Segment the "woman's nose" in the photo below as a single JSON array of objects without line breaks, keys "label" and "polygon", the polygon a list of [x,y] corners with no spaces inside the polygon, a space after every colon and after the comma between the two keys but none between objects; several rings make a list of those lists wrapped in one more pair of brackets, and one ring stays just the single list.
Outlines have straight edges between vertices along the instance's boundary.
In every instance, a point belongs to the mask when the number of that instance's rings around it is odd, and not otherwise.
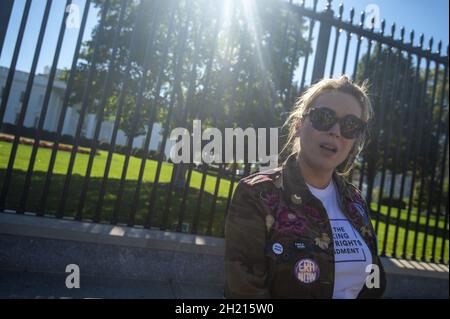
[{"label": "woman's nose", "polygon": [[338,122],[336,123],[329,129],[328,133],[339,137],[341,136],[340,130],[340,126]]}]

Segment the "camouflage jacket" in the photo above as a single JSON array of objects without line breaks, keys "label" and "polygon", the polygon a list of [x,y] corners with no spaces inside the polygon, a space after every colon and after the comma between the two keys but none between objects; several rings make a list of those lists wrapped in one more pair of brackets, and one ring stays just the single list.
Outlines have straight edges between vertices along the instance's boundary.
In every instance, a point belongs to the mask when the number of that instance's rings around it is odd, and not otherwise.
[{"label": "camouflage jacket", "polygon": [[[241,180],[235,191],[225,224],[225,298],[332,298],[334,289],[335,261],[331,225],[326,211],[319,199],[312,195],[302,177],[294,154],[279,168],[251,175]],[[386,285],[385,273],[377,253],[377,241],[368,213],[367,205],[357,189],[337,174],[332,175],[337,188],[340,207],[354,228],[358,231],[372,253],[372,263],[379,267],[379,288],[369,288],[364,284],[357,298],[377,298],[382,296]],[[318,279],[306,284],[299,280],[295,272],[299,260],[312,261],[312,267],[318,267]],[[274,251],[274,243],[283,247],[282,253]]]}]

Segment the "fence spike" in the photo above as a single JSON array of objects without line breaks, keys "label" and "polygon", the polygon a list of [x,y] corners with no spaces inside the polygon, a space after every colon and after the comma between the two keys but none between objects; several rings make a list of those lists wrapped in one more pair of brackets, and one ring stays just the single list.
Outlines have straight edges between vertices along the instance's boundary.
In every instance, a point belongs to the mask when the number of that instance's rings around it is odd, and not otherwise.
[{"label": "fence spike", "polygon": [[375,26],[375,17],[372,17],[371,20],[371,29],[370,27],[371,32],[374,32]]},{"label": "fence spike", "polygon": [[431,53],[432,49],[434,40],[432,36],[429,40],[429,44],[428,51],[430,51]]},{"label": "fence spike", "polygon": [[350,11],[350,24],[353,24],[354,12],[355,11],[353,7],[352,7]]},{"label": "fence spike", "polygon": [[365,11],[361,11],[360,20],[360,28],[363,28],[364,27],[365,15]]},{"label": "fence spike", "polygon": [[422,48],[423,47],[424,35],[425,34],[421,33],[419,41],[419,47]]},{"label": "fence spike", "polygon": [[381,24],[381,35],[385,34],[384,33],[385,27],[385,23],[386,25],[385,19],[382,19]]},{"label": "fence spike", "polygon": [[332,4],[331,6],[332,0],[327,0],[326,8],[325,11],[330,11],[332,8]]},{"label": "fence spike", "polygon": [[413,46],[414,44],[414,38],[415,34],[413,29],[410,33],[410,45]]},{"label": "fence spike", "polygon": [[391,27],[391,38],[393,39],[395,34],[396,26],[396,25],[394,22]]},{"label": "fence spike", "polygon": [[305,1],[307,0],[302,0],[301,3],[301,7],[303,7],[304,9],[305,5]]},{"label": "fence spike", "polygon": [[342,20],[344,7],[343,3],[341,2],[339,5],[339,14],[338,19],[341,20]]},{"label": "fence spike", "polygon": [[441,39],[438,43],[437,53],[440,57],[441,53],[442,45],[442,41]]}]

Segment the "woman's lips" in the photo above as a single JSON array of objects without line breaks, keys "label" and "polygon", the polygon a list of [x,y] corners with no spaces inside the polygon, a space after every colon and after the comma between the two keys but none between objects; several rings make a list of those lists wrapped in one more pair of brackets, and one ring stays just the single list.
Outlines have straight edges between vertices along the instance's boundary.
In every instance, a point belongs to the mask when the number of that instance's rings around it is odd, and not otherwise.
[{"label": "woman's lips", "polygon": [[322,143],[318,146],[320,146],[320,148],[326,151],[334,154],[337,153],[338,149],[334,144],[326,143]]}]

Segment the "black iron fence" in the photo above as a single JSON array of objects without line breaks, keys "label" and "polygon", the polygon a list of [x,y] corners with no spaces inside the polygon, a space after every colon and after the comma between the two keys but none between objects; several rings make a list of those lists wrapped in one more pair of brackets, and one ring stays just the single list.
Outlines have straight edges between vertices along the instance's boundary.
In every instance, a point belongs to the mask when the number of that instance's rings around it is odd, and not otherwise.
[{"label": "black iron fence", "polygon": [[[1,138],[0,184],[0,209],[4,211],[124,224],[219,236],[223,235],[223,222],[237,181],[257,169],[257,165],[246,163],[208,165],[172,164],[168,155],[170,130],[175,127],[191,127],[194,119],[202,120],[204,127],[250,127],[259,128],[280,127],[295,99],[307,86],[324,77],[334,77],[345,73],[357,81],[369,78],[376,115],[371,138],[351,176],[370,204],[382,255],[448,263],[448,49],[444,52],[440,41],[435,49],[432,37],[426,44],[422,34],[417,41],[413,30],[407,36],[403,27],[397,32],[395,24],[387,32],[384,20],[375,32],[374,20],[368,29],[364,12],[356,18],[353,8],[345,19],[343,4],[339,5],[337,17],[329,0],[323,12],[317,9],[317,0],[310,9],[302,3],[272,0],[250,1],[221,1],[199,0],[173,1],[92,0],[58,2],[54,1],[8,0],[1,3],[0,36],[2,91],[0,109]],[[72,65],[61,70],[63,45],[73,45]],[[35,44],[33,52],[23,52],[25,32],[34,32]],[[37,72],[39,61],[50,54],[52,63],[42,75]],[[19,56],[29,56],[29,71],[17,70]],[[38,30],[25,30],[38,11],[41,16]],[[44,39],[50,29],[58,31],[53,44],[46,47]],[[38,82],[44,83],[40,100],[32,98]],[[70,38],[69,33],[75,24],[77,38]],[[21,14],[12,18],[14,9]],[[52,20],[50,13],[60,16]]]}]

